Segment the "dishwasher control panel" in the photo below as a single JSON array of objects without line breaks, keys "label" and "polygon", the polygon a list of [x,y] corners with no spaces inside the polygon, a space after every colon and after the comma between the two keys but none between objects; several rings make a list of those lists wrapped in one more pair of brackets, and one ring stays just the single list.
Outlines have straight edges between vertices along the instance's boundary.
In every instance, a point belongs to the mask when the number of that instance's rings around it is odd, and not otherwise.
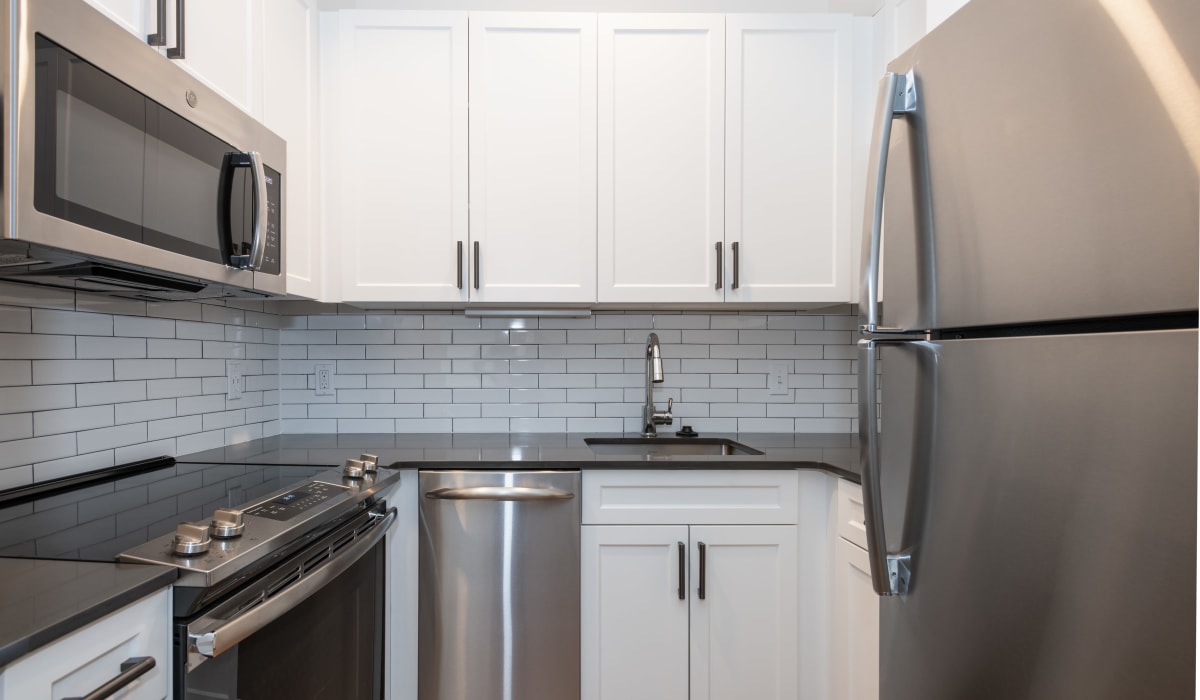
[{"label": "dishwasher control panel", "polygon": [[258,505],[245,511],[246,515],[281,521],[286,521],[328,500],[344,490],[343,487],[321,482],[313,481],[301,485],[264,503]]}]

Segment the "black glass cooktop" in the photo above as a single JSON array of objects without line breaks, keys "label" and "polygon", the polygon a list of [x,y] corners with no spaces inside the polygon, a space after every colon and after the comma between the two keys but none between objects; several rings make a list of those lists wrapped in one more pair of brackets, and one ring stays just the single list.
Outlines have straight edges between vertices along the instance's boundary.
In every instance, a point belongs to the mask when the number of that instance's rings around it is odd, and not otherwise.
[{"label": "black glass cooktop", "polygon": [[112,561],[121,552],[173,531],[178,523],[207,520],[217,508],[234,507],[312,477],[329,466],[302,466],[177,463],[170,457],[162,457],[33,486],[0,492],[0,556],[95,561]]}]

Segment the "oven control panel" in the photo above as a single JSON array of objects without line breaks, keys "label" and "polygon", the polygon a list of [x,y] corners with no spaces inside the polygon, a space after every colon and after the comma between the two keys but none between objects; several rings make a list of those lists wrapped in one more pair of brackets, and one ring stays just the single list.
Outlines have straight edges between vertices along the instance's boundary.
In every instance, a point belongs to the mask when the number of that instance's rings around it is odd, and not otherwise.
[{"label": "oven control panel", "polygon": [[313,481],[301,485],[268,501],[255,506],[245,511],[245,515],[259,517],[279,521],[286,521],[326,501],[342,492],[344,488],[321,482]]}]

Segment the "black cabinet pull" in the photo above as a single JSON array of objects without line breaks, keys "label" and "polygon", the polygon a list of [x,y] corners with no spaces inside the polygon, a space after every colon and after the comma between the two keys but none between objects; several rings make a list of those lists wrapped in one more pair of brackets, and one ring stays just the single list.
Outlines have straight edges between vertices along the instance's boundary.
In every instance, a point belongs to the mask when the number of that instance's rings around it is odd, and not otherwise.
[{"label": "black cabinet pull", "polygon": [[456,277],[457,281],[457,288],[462,291],[463,287],[463,241],[457,241],[457,273]]},{"label": "black cabinet pull", "polygon": [[699,558],[699,577],[698,598],[702,600],[706,599],[706,544],[702,542],[698,542]]},{"label": "black cabinet pull", "polygon": [[479,241],[475,241],[473,245],[474,249],[474,261],[473,276],[474,274],[473,285],[475,290],[479,290],[480,286],[480,269],[481,265],[480,254],[480,245]]},{"label": "black cabinet pull", "polygon": [[172,48],[167,49],[166,56],[171,59],[185,59],[185,0],[176,0],[176,46]]},{"label": "black cabinet pull", "polygon": [[715,245],[716,255],[716,279],[715,290],[721,290],[723,286],[723,258],[722,243],[718,241]]},{"label": "black cabinet pull", "polygon": [[739,243],[734,241],[731,245],[733,258],[732,273],[732,280],[731,289],[736,291],[739,287]]},{"label": "black cabinet pull", "polygon": [[686,575],[685,561],[686,557],[686,546],[684,542],[678,541],[678,596],[680,600],[686,600],[686,594],[685,585]]},{"label": "black cabinet pull", "polygon": [[147,43],[152,46],[164,46],[166,43],[166,0],[156,0],[156,7],[157,16],[156,21],[156,32],[147,36]]}]

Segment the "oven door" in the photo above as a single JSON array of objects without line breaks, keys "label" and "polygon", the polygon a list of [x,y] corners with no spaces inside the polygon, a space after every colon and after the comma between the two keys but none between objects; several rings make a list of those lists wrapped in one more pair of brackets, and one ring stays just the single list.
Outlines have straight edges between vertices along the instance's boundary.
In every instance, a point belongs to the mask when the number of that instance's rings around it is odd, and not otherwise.
[{"label": "oven door", "polygon": [[191,621],[180,621],[176,627],[176,697],[184,699],[293,700],[377,700],[383,696],[383,668],[385,604],[385,536],[398,518],[394,508],[386,513],[376,510],[360,516],[296,554],[256,582]]}]

